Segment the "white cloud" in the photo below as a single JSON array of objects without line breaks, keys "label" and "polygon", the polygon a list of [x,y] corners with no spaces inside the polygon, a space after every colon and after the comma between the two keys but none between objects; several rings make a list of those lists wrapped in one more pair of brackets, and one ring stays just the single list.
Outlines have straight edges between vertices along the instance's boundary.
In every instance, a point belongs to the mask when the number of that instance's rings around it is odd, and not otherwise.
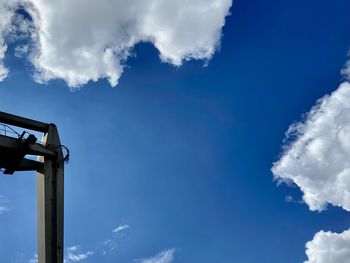
[{"label": "white cloud", "polygon": [[130,226],[126,224],[125,225],[121,225],[112,230],[113,233],[117,233],[125,230],[130,228]]},{"label": "white cloud", "polygon": [[[4,66],[3,61],[5,57],[5,53],[7,49],[7,45],[5,42],[5,37],[9,32],[9,28],[12,16],[13,16],[13,11],[12,6],[9,1],[5,0],[0,0],[0,52],[0,81],[2,81],[6,78],[8,73],[8,69]],[[16,1],[11,1],[14,2]]]},{"label": "white cloud", "polygon": [[66,249],[67,253],[66,257],[65,258],[65,262],[77,262],[85,259],[93,255],[93,252],[91,251],[81,252],[79,246],[71,246]]},{"label": "white cloud", "polygon": [[303,263],[350,263],[350,229],[339,234],[337,233],[327,232],[321,231],[316,234],[313,239],[306,244],[306,253],[309,259]]},{"label": "white cloud", "polygon": [[136,262],[141,263],[169,263],[173,262],[174,258],[175,249],[168,249],[170,250],[165,250],[161,252],[155,256],[148,258],[140,259],[136,260]]},{"label": "white cloud", "polygon": [[[80,248],[80,246],[76,245],[75,246],[67,247],[65,250],[65,252],[64,263],[78,262],[88,258],[89,257],[95,254],[91,251],[82,252]],[[29,260],[28,263],[39,263],[38,254],[35,254],[34,257]]]},{"label": "white cloud", "polygon": [[331,95],[323,97],[311,110],[306,117],[304,121],[292,125],[287,132],[287,139],[295,139],[290,143],[286,143],[285,147],[285,151],[279,161],[274,164],[272,170],[276,179],[283,182],[293,182],[300,188],[303,193],[303,199],[310,209],[320,211],[325,209],[328,204],[341,207],[350,212],[350,84],[346,81],[335,91]]},{"label": "white cloud", "polygon": [[28,261],[30,263],[38,263],[38,254],[35,254],[33,258]]},{"label": "white cloud", "polygon": [[[291,125],[286,135],[286,141],[284,147],[284,152],[279,160],[273,165],[272,170],[275,177],[279,182],[294,183],[303,191],[303,199],[310,209],[321,211],[325,209],[328,204],[341,207],[350,212],[350,102],[350,82],[344,82],[331,94],[321,98],[301,122]],[[321,231],[315,234],[314,239],[306,243],[306,254],[308,258],[304,263],[350,263],[350,229],[341,233],[337,233]],[[350,60],[341,72],[346,79],[350,80]],[[287,196],[286,201],[293,202],[292,196]]]},{"label": "white cloud", "polygon": [[[35,78],[38,82],[45,82],[54,79],[63,79],[72,87],[82,85],[91,80],[96,81],[101,78],[107,78],[112,86],[116,86],[124,68],[125,62],[132,52],[132,48],[139,42],[152,42],[159,52],[161,60],[179,66],[184,60],[195,59],[201,59],[208,60],[213,56],[220,42],[221,32],[233,0],[189,0],[185,2],[180,0],[145,0],[87,1],[79,0],[75,1],[63,0],[59,1],[51,0],[20,0],[18,1],[31,16],[34,27],[23,26],[21,29],[30,28],[30,34],[33,45],[29,58],[36,69]],[[2,61],[6,50],[6,44],[1,37],[8,26],[10,13],[5,11],[1,7],[0,40],[0,61]],[[0,0],[3,6],[12,0]],[[2,77],[6,77],[6,70],[3,66]],[[22,19],[22,23],[27,23]]]}]

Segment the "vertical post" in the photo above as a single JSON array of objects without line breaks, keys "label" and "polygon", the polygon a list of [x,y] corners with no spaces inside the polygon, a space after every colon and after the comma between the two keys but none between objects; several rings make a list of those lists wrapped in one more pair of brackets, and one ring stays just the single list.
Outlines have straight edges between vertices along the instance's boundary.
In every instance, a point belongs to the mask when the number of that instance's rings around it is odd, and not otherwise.
[{"label": "vertical post", "polygon": [[37,177],[38,218],[38,255],[39,263],[63,263],[63,244],[64,200],[64,164],[62,151],[60,145],[61,145],[57,129],[54,124],[50,124],[43,138],[43,144],[55,149],[57,154],[56,158],[42,157],[38,159],[44,162],[44,174],[38,172]]}]

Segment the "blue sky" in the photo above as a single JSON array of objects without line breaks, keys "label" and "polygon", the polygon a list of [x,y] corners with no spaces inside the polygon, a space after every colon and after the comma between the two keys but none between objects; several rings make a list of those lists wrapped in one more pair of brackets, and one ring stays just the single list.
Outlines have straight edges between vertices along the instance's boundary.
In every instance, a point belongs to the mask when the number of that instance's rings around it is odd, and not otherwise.
[{"label": "blue sky", "polygon": [[[35,82],[32,76],[36,70],[26,57],[15,57],[15,50],[19,40],[9,41],[4,64],[9,70],[7,78],[0,83],[0,110],[57,124],[62,142],[71,150],[71,161],[66,165],[65,182],[65,243],[69,253],[88,255],[78,261],[89,263],[136,262],[213,263],[293,263],[306,261],[305,245],[320,230],[340,233],[349,228],[349,213],[340,207],[331,206],[323,212],[310,211],[308,205],[301,201],[303,194],[297,185],[277,184],[270,169],[281,156],[283,138],[288,128],[293,122],[301,120],[319,98],[334,91],[344,79],[339,72],[346,62],[350,39],[349,1],[271,1],[234,1],[223,27],[220,47],[207,64],[202,60],[185,61],[180,67],[159,60],[159,52],[152,43],[140,43],[135,46],[116,87],[112,88],[106,79],[99,78],[72,90],[63,79],[49,80],[44,84]],[[31,173],[18,173],[12,176],[0,176],[0,205],[9,209],[0,214],[0,263],[30,262],[36,253],[36,214],[35,175]]]}]

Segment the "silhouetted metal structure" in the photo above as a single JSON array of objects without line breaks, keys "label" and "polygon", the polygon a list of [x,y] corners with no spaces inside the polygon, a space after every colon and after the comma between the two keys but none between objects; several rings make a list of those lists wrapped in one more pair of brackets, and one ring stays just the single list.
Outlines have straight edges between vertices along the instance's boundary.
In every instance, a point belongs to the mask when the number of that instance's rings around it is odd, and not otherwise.
[{"label": "silhouetted metal structure", "polygon": [[[39,263],[63,263],[63,254],[64,248],[63,244],[64,236],[64,158],[61,145],[57,128],[53,123],[49,124],[17,116],[2,112],[0,112],[0,123],[5,127],[5,131],[3,135],[0,134],[0,166],[4,174],[12,174],[18,171],[37,171],[37,191],[38,213],[38,255]],[[24,131],[20,135],[10,126],[15,126],[21,128],[43,133],[43,137],[41,143],[37,143],[37,139],[34,135]],[[15,132],[17,137],[7,135],[6,130]],[[36,160],[27,158],[28,155],[38,156]]]}]

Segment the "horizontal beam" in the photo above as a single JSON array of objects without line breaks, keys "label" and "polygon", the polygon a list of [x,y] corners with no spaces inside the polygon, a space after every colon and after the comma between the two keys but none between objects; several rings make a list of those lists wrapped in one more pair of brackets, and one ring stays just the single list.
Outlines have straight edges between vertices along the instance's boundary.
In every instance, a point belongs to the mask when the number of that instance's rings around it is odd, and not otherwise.
[{"label": "horizontal beam", "polygon": [[52,158],[57,156],[57,152],[54,150],[46,147],[40,144],[34,143],[36,144],[27,144],[19,143],[19,139],[11,137],[0,135],[0,150],[3,149],[8,149],[14,151],[14,150],[19,151],[25,151],[25,154],[41,156]]},{"label": "horizontal beam", "polygon": [[41,162],[36,161],[24,158],[19,163],[19,164],[14,167],[8,168],[5,169],[4,174],[13,174],[14,172],[21,171],[31,171],[44,172],[44,164]]},{"label": "horizontal beam", "polygon": [[0,123],[2,123],[19,127],[45,133],[48,130],[49,124],[34,120],[10,114],[3,112],[0,111]]}]

